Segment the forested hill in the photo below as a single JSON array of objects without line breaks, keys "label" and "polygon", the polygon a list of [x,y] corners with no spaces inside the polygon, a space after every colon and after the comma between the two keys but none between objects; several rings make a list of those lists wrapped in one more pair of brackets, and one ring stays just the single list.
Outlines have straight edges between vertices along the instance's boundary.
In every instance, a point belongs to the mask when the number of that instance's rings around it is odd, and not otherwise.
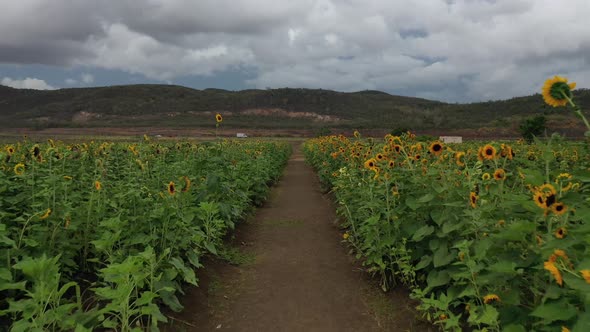
[{"label": "forested hill", "polygon": [[[498,127],[513,126],[524,119],[536,115],[546,115],[551,123],[566,126],[577,126],[578,122],[569,110],[552,108],[544,104],[540,95],[514,98],[508,100],[466,104],[451,104],[418,98],[391,95],[383,92],[370,90],[348,93],[319,89],[284,88],[278,89],[230,91],[218,89],[197,90],[181,86],[167,85],[128,85],[104,87],[45,90],[14,89],[0,85],[0,127],[32,127],[36,128],[57,127],[162,126],[166,127],[209,126],[214,122],[214,114],[220,112],[224,117],[223,126],[250,128],[315,128],[320,127],[343,128],[407,128],[415,130],[426,129]],[[590,106],[590,90],[576,90],[575,97],[580,104]]]}]

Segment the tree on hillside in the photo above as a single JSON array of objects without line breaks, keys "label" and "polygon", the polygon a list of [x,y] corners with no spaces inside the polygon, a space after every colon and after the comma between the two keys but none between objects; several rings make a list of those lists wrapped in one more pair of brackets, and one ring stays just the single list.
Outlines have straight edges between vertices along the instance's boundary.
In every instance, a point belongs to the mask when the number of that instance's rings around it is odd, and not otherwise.
[{"label": "tree on hillside", "polygon": [[520,124],[519,129],[521,134],[526,141],[530,143],[532,142],[535,136],[540,136],[547,129],[546,124],[546,120],[545,116],[537,116],[533,118],[526,119]]}]

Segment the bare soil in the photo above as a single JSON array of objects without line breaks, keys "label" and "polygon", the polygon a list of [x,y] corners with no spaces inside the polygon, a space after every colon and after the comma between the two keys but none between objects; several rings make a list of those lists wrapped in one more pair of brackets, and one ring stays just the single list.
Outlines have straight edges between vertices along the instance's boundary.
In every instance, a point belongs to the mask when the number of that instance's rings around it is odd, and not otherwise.
[{"label": "bare soil", "polygon": [[312,169],[305,163],[298,145],[278,185],[274,188],[269,200],[254,216],[238,228],[232,241],[229,260],[232,264],[219,261],[207,262],[205,269],[200,271],[200,287],[189,289],[185,297],[181,300],[186,309],[182,312],[168,314],[172,322],[163,330],[170,331],[432,331],[432,327],[417,320],[406,290],[395,290],[387,294],[382,292],[347,252],[330,199],[321,192],[320,185]]}]

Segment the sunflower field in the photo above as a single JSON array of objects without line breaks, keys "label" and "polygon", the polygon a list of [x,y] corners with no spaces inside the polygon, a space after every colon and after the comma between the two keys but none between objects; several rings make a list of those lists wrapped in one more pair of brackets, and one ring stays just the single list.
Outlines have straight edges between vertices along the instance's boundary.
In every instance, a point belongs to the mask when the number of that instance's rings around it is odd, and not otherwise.
[{"label": "sunflower field", "polygon": [[418,308],[426,318],[445,330],[508,331],[590,331],[590,186],[590,156],[587,142],[568,142],[558,137],[529,145],[522,142],[476,142],[448,145],[438,141],[420,142],[410,133],[399,136],[386,135],[384,139],[364,139],[355,131],[355,137],[331,136],[308,140],[303,147],[306,159],[316,170],[321,180],[333,193],[346,230],[343,236],[369,271],[380,277],[384,290],[400,282],[412,289],[412,297],[418,301]]},{"label": "sunflower field", "polygon": [[202,257],[207,254],[217,254],[225,234],[266,198],[270,185],[278,179],[291,151],[290,144],[258,141],[174,142],[168,143],[152,142],[146,136],[140,143],[88,142],[69,145],[51,140],[42,144],[25,141],[1,146],[0,157],[0,330],[23,331],[90,331],[98,329],[114,329],[120,331],[158,330],[158,323],[167,321],[160,309],[163,304],[176,312],[182,308],[177,297],[187,284],[197,285],[196,269],[201,267]]}]

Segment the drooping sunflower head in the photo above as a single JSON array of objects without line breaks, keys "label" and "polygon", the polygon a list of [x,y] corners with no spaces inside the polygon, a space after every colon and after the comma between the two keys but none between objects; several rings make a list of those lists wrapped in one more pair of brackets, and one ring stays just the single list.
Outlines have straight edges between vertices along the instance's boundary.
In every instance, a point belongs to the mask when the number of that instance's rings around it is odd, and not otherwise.
[{"label": "drooping sunflower head", "polygon": [[565,106],[568,102],[568,99],[572,99],[572,94],[571,90],[575,89],[577,83],[567,83],[568,79],[563,77],[555,76],[546,80],[542,89],[542,95],[545,102],[549,105],[555,107]]},{"label": "drooping sunflower head", "polygon": [[464,167],[465,165],[465,160],[464,162],[465,157],[465,153],[463,152],[456,152],[455,155],[455,160],[456,164],[460,167]]},{"label": "drooping sunflower head", "polygon": [[494,294],[487,294],[489,295],[485,295],[483,298],[485,304],[489,304],[495,302],[500,302],[500,299],[498,295]]},{"label": "drooping sunflower head", "polygon": [[505,173],[504,169],[503,169],[499,168],[501,169],[496,169],[494,173],[494,178],[496,181],[500,181],[505,180]]},{"label": "drooping sunflower head", "polygon": [[215,119],[216,117],[216,122],[219,123],[221,123],[223,120],[222,116],[220,115],[222,114],[217,113]]},{"label": "drooping sunflower head", "polygon": [[356,138],[360,138],[360,132],[356,130],[355,130],[353,134],[354,137]]},{"label": "drooping sunflower head", "polygon": [[96,180],[94,183],[94,186],[97,191],[100,191],[102,189],[102,185],[100,181]]},{"label": "drooping sunflower head", "polygon": [[44,213],[44,214],[39,217],[40,220],[43,220],[48,218],[51,214],[52,211],[49,207]]},{"label": "drooping sunflower head", "polygon": [[478,197],[475,192],[470,192],[470,204],[472,208],[475,208],[477,203]]},{"label": "drooping sunflower head", "polygon": [[182,192],[188,192],[188,189],[189,191],[191,185],[191,181],[187,176],[183,176],[183,179],[185,184],[183,190],[182,188]]},{"label": "drooping sunflower head", "polygon": [[441,142],[436,141],[432,143],[429,148],[430,153],[436,156],[438,156],[442,153],[443,149],[443,146]]},{"label": "drooping sunflower head", "polygon": [[18,164],[14,166],[14,172],[16,175],[20,175],[24,174],[25,170],[25,165],[22,163],[18,163]]},{"label": "drooping sunflower head", "polygon": [[167,186],[167,190],[170,195],[174,195],[176,191],[174,182],[171,181]]}]

